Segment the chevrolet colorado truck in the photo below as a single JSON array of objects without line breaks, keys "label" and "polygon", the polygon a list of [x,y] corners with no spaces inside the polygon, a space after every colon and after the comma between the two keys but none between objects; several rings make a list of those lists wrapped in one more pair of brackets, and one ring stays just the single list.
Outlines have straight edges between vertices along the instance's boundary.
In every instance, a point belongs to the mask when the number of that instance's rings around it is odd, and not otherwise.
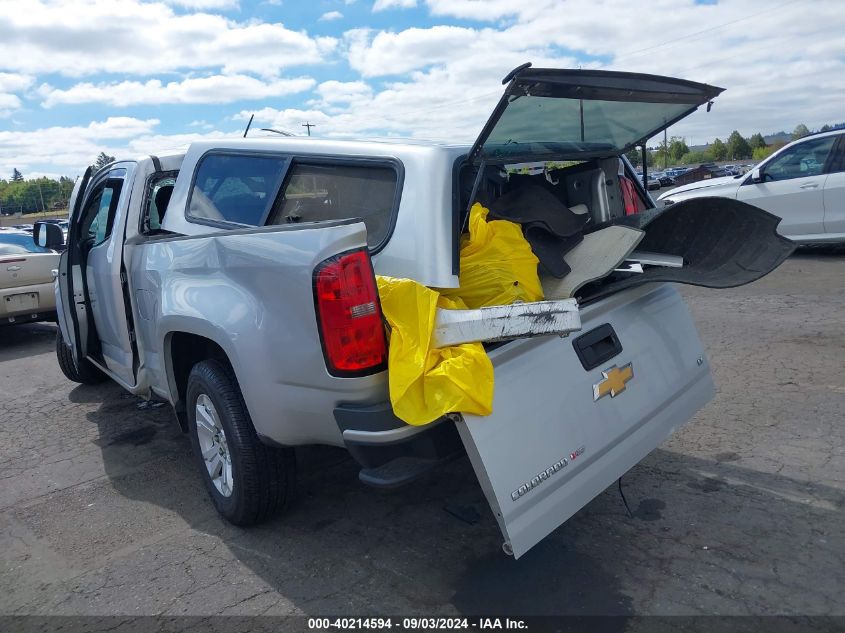
[{"label": "chevrolet colorado truck", "polygon": [[[190,439],[211,500],[225,519],[242,526],[257,523],[290,501],[294,478],[294,447],[315,444],[345,447],[361,465],[360,481],[385,488],[411,481],[451,457],[466,452],[503,533],[505,552],[519,557],[637,463],[706,404],[714,392],[707,359],[687,307],[671,281],[721,287],[747,283],[771,271],[793,250],[790,242],[776,235],[777,218],[736,201],[707,201],[658,210],[623,154],[718,95],[722,89],[678,79],[626,73],[524,67],[506,77],[503,97],[472,147],[409,141],[324,140],[315,138],[225,139],[192,143],[187,151],[118,161],[79,179],[72,195],[70,228],[56,286],[60,330],[56,345],[58,361],[67,378],[84,384],[112,379],[134,395],[167,400]],[[482,417],[455,412],[422,427],[405,424],[395,416],[389,402],[386,335],[373,273],[414,280],[432,288],[459,287],[461,237],[472,202],[496,199],[528,182],[539,183],[566,205],[589,213],[584,233],[615,225],[638,228],[645,236],[639,247],[653,253],[582,286],[576,293],[581,329],[570,336],[527,336],[486,344],[496,374],[493,413]],[[62,235],[40,224],[33,237],[41,246],[58,246]]]}]

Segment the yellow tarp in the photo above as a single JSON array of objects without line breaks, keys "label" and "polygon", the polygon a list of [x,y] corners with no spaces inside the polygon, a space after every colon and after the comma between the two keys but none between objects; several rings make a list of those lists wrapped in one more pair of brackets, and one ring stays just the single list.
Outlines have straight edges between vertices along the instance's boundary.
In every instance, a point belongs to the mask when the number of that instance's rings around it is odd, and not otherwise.
[{"label": "yellow tarp", "polygon": [[433,350],[431,344],[436,308],[463,309],[494,305],[508,305],[518,300],[529,302],[543,300],[543,294],[537,272],[537,261],[518,224],[502,220],[487,222],[487,209],[476,203],[471,209],[468,235],[462,239],[460,254],[460,288],[436,291],[411,280],[378,276],[377,281],[383,314],[391,327],[388,364],[390,399],[395,415],[410,425],[421,425],[429,423],[452,411],[488,416],[492,411],[494,388],[493,366],[480,342]]},{"label": "yellow tarp", "polygon": [[388,364],[390,399],[395,415],[410,425],[421,425],[429,423],[450,412],[464,412],[488,416],[492,411],[494,380],[492,364],[480,342],[432,350],[431,341],[437,307],[456,309],[466,307],[459,302],[442,297],[438,293],[412,280],[378,276],[377,280],[383,314],[391,327]]},{"label": "yellow tarp", "polygon": [[471,208],[467,233],[461,237],[459,288],[440,290],[444,296],[462,300],[469,309],[497,305],[509,305],[517,301],[531,302],[543,300],[543,292],[537,271],[538,259],[525,239],[519,224],[504,220],[487,221],[488,209],[477,203]]}]

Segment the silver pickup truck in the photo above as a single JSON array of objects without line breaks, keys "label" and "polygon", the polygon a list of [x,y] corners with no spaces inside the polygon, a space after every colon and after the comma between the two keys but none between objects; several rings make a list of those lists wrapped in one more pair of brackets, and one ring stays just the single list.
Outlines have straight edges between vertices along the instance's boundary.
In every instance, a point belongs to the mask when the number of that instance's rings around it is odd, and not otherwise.
[{"label": "silver pickup truck", "polygon": [[[504,535],[506,551],[518,557],[605,489],[693,416],[714,395],[709,366],[686,305],[671,281],[717,287],[740,285],[765,275],[787,257],[793,245],[775,234],[778,218],[736,201],[699,201],[658,211],[623,154],[712,99],[722,89],[676,79],[626,73],[520,68],[506,77],[504,95],[473,146],[397,141],[320,140],[315,138],[229,139],[193,143],[187,151],[118,161],[78,180],[71,201],[71,225],[56,287],[59,322],[57,360],[68,379],[87,384],[110,378],[135,395],[166,399],[190,438],[212,502],[224,517],[239,526],[257,523],[290,501],[295,477],[293,447],[318,444],[346,447],[361,466],[361,481],[384,488],[409,482],[456,455],[467,454]],[[639,248],[660,255],[637,270],[617,270],[578,289],[581,330],[569,336],[525,337],[486,346],[495,371],[493,415],[483,417],[453,413],[426,426],[410,426],[395,417],[388,398],[387,345],[373,273],[411,279],[434,288],[459,287],[461,236],[471,202],[494,200],[528,183],[541,184],[564,204],[590,213],[584,233],[614,225],[637,227],[645,233]],[[55,246],[62,236],[40,224],[33,237],[41,246]]]}]

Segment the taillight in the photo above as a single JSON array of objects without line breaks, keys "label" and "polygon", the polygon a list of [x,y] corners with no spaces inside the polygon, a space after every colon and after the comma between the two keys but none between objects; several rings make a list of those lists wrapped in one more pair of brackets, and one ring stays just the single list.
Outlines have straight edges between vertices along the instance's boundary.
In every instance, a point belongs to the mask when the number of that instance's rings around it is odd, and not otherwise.
[{"label": "taillight", "polygon": [[321,262],[314,271],[314,287],[316,311],[327,368],[332,375],[349,377],[371,374],[386,368],[387,358],[387,349],[377,288],[368,251],[360,250],[341,254]]}]

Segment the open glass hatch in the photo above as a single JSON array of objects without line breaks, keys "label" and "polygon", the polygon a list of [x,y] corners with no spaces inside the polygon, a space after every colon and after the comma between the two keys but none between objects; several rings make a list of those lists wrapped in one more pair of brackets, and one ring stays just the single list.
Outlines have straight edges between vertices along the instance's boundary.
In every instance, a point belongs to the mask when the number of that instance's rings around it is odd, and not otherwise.
[{"label": "open glass hatch", "polygon": [[645,141],[686,116],[721,93],[722,88],[669,77],[610,71],[530,68],[523,65],[504,78],[508,86],[471,150],[470,159],[475,162],[506,163],[599,156],[618,155]]}]

